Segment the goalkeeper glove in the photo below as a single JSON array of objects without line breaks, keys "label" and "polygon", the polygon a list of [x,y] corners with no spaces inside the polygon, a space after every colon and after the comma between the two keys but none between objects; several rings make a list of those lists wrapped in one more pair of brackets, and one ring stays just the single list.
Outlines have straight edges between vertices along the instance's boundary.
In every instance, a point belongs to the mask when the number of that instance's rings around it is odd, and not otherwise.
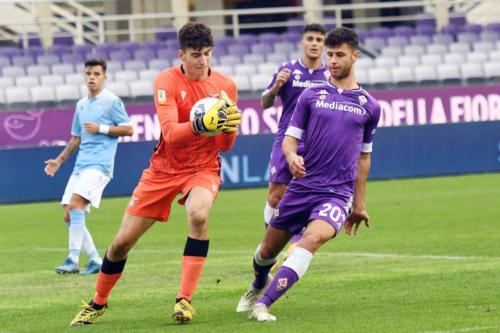
[{"label": "goalkeeper glove", "polygon": [[225,102],[222,100],[220,100],[206,112],[197,114],[193,122],[194,127],[195,131],[199,134],[210,132],[220,132],[224,127],[226,123],[227,119],[227,112],[225,106]]},{"label": "goalkeeper glove", "polygon": [[238,108],[236,104],[231,100],[225,91],[222,91],[220,95],[221,98],[225,103],[227,115],[227,120],[222,130],[222,132],[229,134],[234,133],[238,131],[238,127],[241,123],[241,113]]}]

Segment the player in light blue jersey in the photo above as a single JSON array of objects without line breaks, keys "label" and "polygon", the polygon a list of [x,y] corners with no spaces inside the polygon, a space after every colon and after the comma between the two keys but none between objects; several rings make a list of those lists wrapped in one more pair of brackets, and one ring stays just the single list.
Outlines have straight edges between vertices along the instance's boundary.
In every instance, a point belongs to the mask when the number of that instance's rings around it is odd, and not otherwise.
[{"label": "player in light blue jersey", "polygon": [[79,150],[73,172],[67,184],[61,203],[64,208],[64,219],[69,229],[69,255],[62,265],[55,268],[56,273],[65,274],[79,273],[79,255],[82,250],[89,258],[89,263],[85,271],[79,275],[95,274],[99,272],[102,262],[85,223],[85,215],[90,212],[90,205],[98,209],[103,191],[113,175],[114,160],[117,147],[118,137],[132,135],[133,129],[123,104],[119,97],[104,88],[106,77],[106,63],[102,60],[93,59],[85,62],[85,80],[88,90],[88,95],[77,102],[71,133],[72,137],[65,148],[57,158],[45,161],[45,173],[53,178],[61,165],[65,161],[78,149]]},{"label": "player in light blue jersey", "polygon": [[[268,312],[268,308],[304,276],[315,253],[322,245],[336,236],[344,226],[348,235],[354,230],[355,235],[363,220],[368,228],[369,217],[365,207],[365,189],[370,166],[373,137],[380,117],[380,104],[367,92],[359,86],[355,78],[354,65],[360,55],[358,35],[348,28],[336,28],[328,32],[325,41],[328,68],[331,76],[328,82],[307,88],[299,97],[283,141],[283,152],[293,178],[290,182],[275,212],[264,237],[254,256],[254,281],[241,298],[237,309],[249,309],[249,318],[259,321],[273,321],[277,318]],[[269,266],[291,237],[305,227],[304,235],[270,282],[268,276]],[[301,138],[304,143],[303,153],[298,151],[298,143]]]},{"label": "player in light blue jersey", "polygon": [[[276,96],[280,96],[283,106],[282,113],[272,149],[270,161],[270,170],[267,201],[264,210],[264,222],[268,225],[279,202],[285,193],[286,187],[293,177],[290,172],[281,148],[289,122],[298,99],[303,91],[314,84],[326,82],[329,76],[327,66],[323,63],[322,58],[326,29],[320,24],[313,23],[304,26],[301,42],[303,54],[300,58],[281,64],[277,70],[265,91],[262,93],[261,104],[263,108],[269,108],[274,104]],[[291,244],[287,252],[291,251],[296,243],[301,237],[301,232],[290,240]],[[302,149],[302,142],[300,142],[300,152]]]}]

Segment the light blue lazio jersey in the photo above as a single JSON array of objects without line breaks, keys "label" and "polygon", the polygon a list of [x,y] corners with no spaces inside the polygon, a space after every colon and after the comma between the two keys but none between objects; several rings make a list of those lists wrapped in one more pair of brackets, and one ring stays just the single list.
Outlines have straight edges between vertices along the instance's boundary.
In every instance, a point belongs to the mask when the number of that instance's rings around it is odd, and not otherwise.
[{"label": "light blue lazio jersey", "polygon": [[114,159],[117,147],[118,137],[98,133],[94,134],[87,133],[85,129],[84,124],[88,122],[93,122],[102,125],[114,126],[123,125],[131,125],[130,120],[125,110],[123,102],[113,93],[105,89],[96,96],[92,98],[86,97],[80,99],[77,103],[72,125],[71,135],[81,137],[81,142],[73,173],[78,174],[83,170],[89,168],[100,170],[106,175],[112,178],[114,165]]}]

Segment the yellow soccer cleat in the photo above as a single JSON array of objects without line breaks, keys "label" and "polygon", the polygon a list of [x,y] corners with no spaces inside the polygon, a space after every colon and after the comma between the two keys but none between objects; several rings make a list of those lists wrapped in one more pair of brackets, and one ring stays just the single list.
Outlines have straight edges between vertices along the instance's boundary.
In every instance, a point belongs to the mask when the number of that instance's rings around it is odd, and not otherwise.
[{"label": "yellow soccer cleat", "polygon": [[80,326],[92,324],[95,319],[103,315],[107,308],[107,303],[100,309],[95,308],[92,302],[89,304],[84,301],[83,300],[81,305],[84,309],[76,315],[74,319],[71,321],[70,326],[74,327],[76,326]]},{"label": "yellow soccer cleat", "polygon": [[194,314],[196,313],[194,309],[190,303],[186,300],[182,299],[174,305],[174,310],[172,314],[172,316],[173,320],[179,323],[187,323],[191,321]]}]

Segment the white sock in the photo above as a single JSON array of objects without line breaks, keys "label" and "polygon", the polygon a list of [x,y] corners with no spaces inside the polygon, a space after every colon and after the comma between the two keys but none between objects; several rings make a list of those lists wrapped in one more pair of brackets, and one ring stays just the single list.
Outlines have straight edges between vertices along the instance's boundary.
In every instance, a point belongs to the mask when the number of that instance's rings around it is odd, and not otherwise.
[{"label": "white sock", "polygon": [[276,209],[270,206],[269,202],[266,202],[266,204],[264,210],[264,220],[266,224],[269,224],[271,220]]},{"label": "white sock", "polygon": [[95,246],[91,235],[87,227],[85,227],[83,240],[82,244],[82,248],[81,248],[84,254],[92,261],[102,264],[102,260]]},{"label": "white sock", "polygon": [[305,274],[308,268],[313,257],[313,254],[309,251],[303,248],[296,246],[292,251],[291,255],[284,261],[282,265],[291,269],[297,273],[299,280]]},{"label": "white sock", "polygon": [[70,210],[69,241],[69,256],[74,262],[79,263],[79,256],[82,245],[84,235],[85,225],[85,212],[82,210]]}]

